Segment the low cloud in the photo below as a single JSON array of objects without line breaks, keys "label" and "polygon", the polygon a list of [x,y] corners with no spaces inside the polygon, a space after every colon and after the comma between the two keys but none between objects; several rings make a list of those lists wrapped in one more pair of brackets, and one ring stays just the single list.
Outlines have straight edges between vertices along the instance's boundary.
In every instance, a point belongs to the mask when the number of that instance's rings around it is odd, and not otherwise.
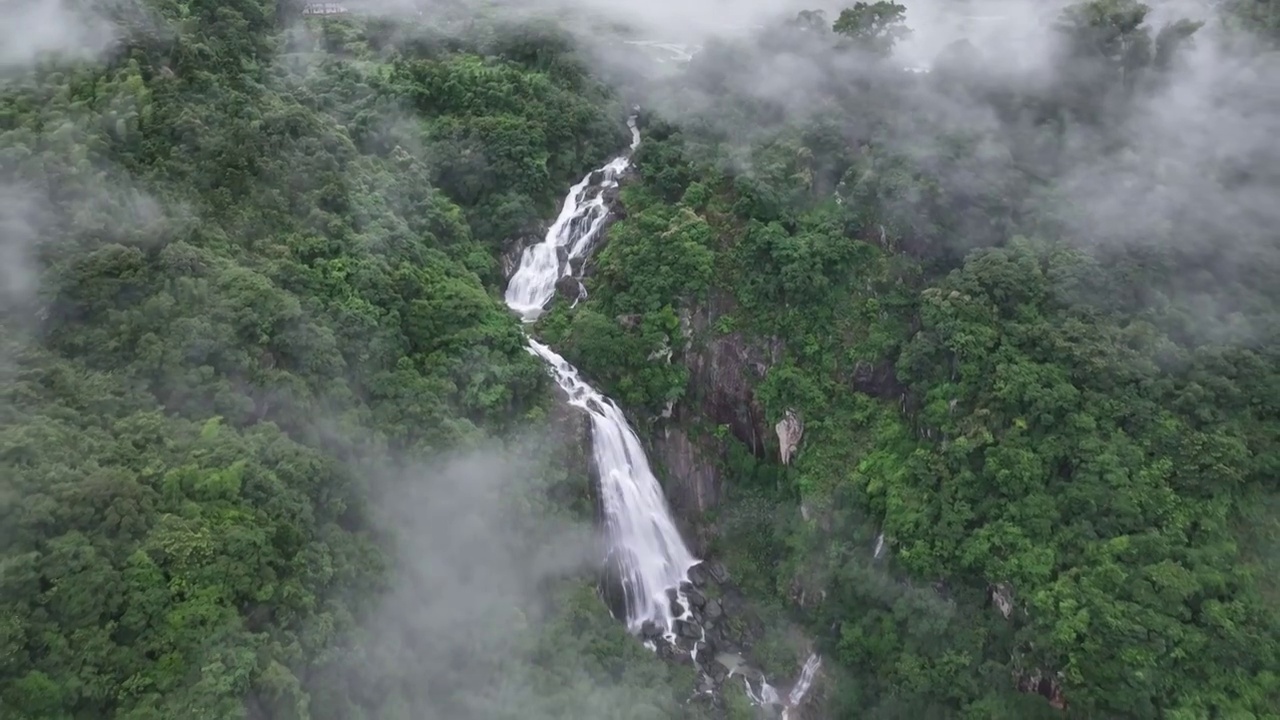
[{"label": "low cloud", "polygon": [[119,38],[119,31],[112,19],[113,14],[125,8],[118,2],[77,2],[73,0],[0,0],[0,73],[17,70],[43,60],[79,60],[95,58],[110,50]]}]

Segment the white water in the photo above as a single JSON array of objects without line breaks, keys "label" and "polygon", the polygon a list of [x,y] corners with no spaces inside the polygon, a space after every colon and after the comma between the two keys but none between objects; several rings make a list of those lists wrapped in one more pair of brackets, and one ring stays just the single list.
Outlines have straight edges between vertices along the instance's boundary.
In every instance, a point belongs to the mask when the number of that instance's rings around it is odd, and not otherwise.
[{"label": "white water", "polygon": [[788,696],[786,706],[782,714],[782,720],[789,720],[791,709],[799,706],[811,687],[817,671],[821,664],[821,657],[813,652],[806,661],[802,669],[801,674]]},{"label": "white water", "polygon": [[[626,604],[626,623],[631,632],[639,632],[646,622],[653,622],[673,639],[674,620],[667,593],[686,580],[688,570],[698,562],[686,546],[675,525],[660,485],[652,471],[639,440],[619,407],[580,378],[578,370],[545,345],[529,337],[529,351],[544,360],[571,403],[587,412],[592,422],[592,452],[600,478],[600,492],[610,557],[619,575]],[[608,214],[603,191],[617,186],[620,174],[629,166],[631,153],[639,144],[640,138],[634,115],[627,121],[633,138],[628,152],[611,161],[598,172],[590,173],[571,189],[556,220],[541,243],[525,249],[505,293],[506,304],[527,322],[535,321],[555,292],[555,281],[572,272],[569,262],[588,253]],[[689,604],[681,597],[682,617],[689,615]]]},{"label": "white water", "polygon": [[546,361],[560,387],[569,395],[569,403],[586,411],[591,418],[593,455],[600,477],[600,492],[612,559],[617,562],[627,602],[627,626],[633,632],[638,632],[647,620],[670,632],[674,619],[666,592],[686,580],[688,570],[698,562],[685,545],[674,523],[661,488],[651,470],[639,440],[616,404],[599,393],[579,377],[578,370],[549,348],[530,337],[529,350]]},{"label": "white water", "polygon": [[[520,258],[520,264],[510,279],[505,292],[505,303],[528,323],[537,319],[554,294],[556,281],[573,272],[569,261],[584,257],[590,249],[609,215],[604,192],[618,186],[618,177],[629,167],[631,154],[641,141],[634,115],[627,122],[633,138],[628,152],[616,158],[599,170],[591,172],[569,190],[557,219],[548,230],[542,242],[525,249]],[[591,181],[600,172],[598,183]]]}]

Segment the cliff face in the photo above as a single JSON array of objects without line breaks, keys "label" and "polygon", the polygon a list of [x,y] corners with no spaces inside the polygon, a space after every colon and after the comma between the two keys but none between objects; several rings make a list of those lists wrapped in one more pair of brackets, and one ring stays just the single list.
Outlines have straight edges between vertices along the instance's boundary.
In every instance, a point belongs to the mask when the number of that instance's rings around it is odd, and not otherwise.
[{"label": "cliff face", "polygon": [[765,376],[769,368],[780,360],[782,348],[779,340],[753,338],[740,331],[721,333],[715,329],[716,322],[734,309],[733,300],[721,291],[713,291],[707,301],[685,311],[681,319],[686,343],[684,361],[690,371],[690,383],[682,405],[700,418],[717,425],[726,425],[734,436],[760,457],[764,457],[770,442],[770,435],[763,408],[755,397],[754,388]]},{"label": "cliff face", "polygon": [[713,433],[720,426],[760,458],[780,453],[778,445],[754,390],[780,356],[781,344],[773,339],[759,340],[739,331],[724,333],[716,329],[717,320],[733,310],[733,300],[721,292],[713,292],[707,300],[681,312],[681,327],[684,343],[676,360],[684,363],[691,373],[685,396],[676,404],[669,419],[650,438],[655,467],[660,468],[666,482],[666,491],[676,513],[692,531],[693,543],[700,552],[714,529],[707,527],[702,517],[723,502],[725,490],[722,468],[725,450],[723,442]]}]

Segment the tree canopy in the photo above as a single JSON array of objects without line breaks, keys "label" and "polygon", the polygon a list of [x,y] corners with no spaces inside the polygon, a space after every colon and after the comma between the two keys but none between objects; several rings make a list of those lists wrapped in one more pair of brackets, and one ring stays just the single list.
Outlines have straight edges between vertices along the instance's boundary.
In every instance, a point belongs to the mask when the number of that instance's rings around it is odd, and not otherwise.
[{"label": "tree canopy", "polygon": [[[1151,24],[1152,9],[1131,0],[1092,0],[1070,6],[1046,30],[1054,72],[1043,78],[978,43],[953,45],[929,74],[900,69],[893,52],[911,31],[903,4],[858,2],[832,19],[815,10],[699,52],[684,71],[647,84],[641,144],[617,201],[619,217],[588,267],[585,301],[554,304],[535,329],[623,407],[654,450],[675,432],[706,450],[725,501],[692,517],[750,601],[805,628],[824,658],[816,716],[884,718],[1266,718],[1280,706],[1280,300],[1273,163],[1275,3],[1235,0],[1210,19]],[[611,619],[576,555],[593,511],[588,464],[547,378],[499,296],[512,250],[554,216],[566,188],[625,147],[630,101],[604,85],[568,32],[463,6],[418,22],[351,15],[301,20],[293,3],[149,0],[111,18],[117,43],[102,55],[26,58],[0,80],[0,716],[17,720],[132,719],[705,718],[690,668],[658,659]],[[771,433],[787,414],[804,419],[803,443],[785,465]],[[770,672],[786,673],[795,652],[768,632],[754,649]],[[736,720],[755,711],[736,693],[715,710]],[[682,480],[654,454],[670,490]]]}]

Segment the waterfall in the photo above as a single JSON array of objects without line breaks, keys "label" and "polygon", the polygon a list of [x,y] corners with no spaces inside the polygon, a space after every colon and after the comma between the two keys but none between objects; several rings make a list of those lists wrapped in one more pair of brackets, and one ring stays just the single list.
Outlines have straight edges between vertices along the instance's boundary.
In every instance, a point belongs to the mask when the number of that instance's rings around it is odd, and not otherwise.
[{"label": "waterfall", "polygon": [[[698,562],[684,542],[674,522],[661,487],[651,469],[639,439],[618,406],[582,380],[576,368],[545,345],[529,337],[529,351],[546,362],[558,385],[567,393],[570,403],[586,411],[592,422],[592,451],[599,477],[604,524],[609,545],[609,562],[617,571],[626,605],[626,623],[631,632],[639,632],[646,622],[652,622],[673,639],[674,616],[668,594],[686,580],[688,570]],[[630,155],[641,141],[634,116],[627,120],[633,138],[628,152],[588,175],[570,189],[558,217],[541,242],[525,249],[505,292],[506,304],[528,323],[537,319],[554,294],[556,281],[572,272],[570,261],[586,257],[609,214],[605,192],[617,186],[620,174],[630,166]]]},{"label": "waterfall", "polygon": [[583,259],[591,248],[608,216],[606,192],[617,187],[619,176],[629,167],[631,154],[641,142],[634,114],[627,122],[632,138],[628,152],[616,158],[597,171],[590,172],[569,190],[556,220],[547,231],[542,242],[524,249],[517,268],[510,279],[505,292],[505,303],[528,323],[536,320],[554,294],[557,280],[573,273],[573,261]]},{"label": "waterfall", "polygon": [[[547,346],[529,336],[528,352],[542,359],[572,405],[586,411],[592,422],[592,455],[598,471],[602,513],[609,548],[606,562],[615,570],[625,604],[625,622],[630,632],[648,634],[647,626],[653,626],[674,646],[677,620],[694,620],[686,592],[689,570],[701,561],[694,557],[678,531],[660,485],[652,471],[639,439],[617,404],[590,386],[570,363]],[[525,248],[505,291],[505,303],[527,323],[536,321],[554,295],[557,280],[574,273],[574,261],[586,258],[609,215],[607,192],[617,187],[622,173],[630,166],[631,155],[641,142],[635,114],[626,121],[633,137],[627,152],[587,175],[569,190],[557,218],[540,243]],[[747,683],[747,692],[758,705],[783,706],[783,716],[802,701],[821,662],[818,654],[810,655],[786,701],[761,677],[759,694]],[[695,665],[699,662],[696,643],[691,652]],[[705,630],[697,629],[705,641]]]},{"label": "waterfall", "polygon": [[648,620],[669,631],[675,619],[666,593],[686,580],[688,569],[698,562],[685,545],[674,523],[661,488],[651,470],[639,439],[616,404],[583,381],[575,368],[548,347],[530,338],[530,351],[547,362],[558,384],[568,395],[570,404],[587,411],[592,423],[592,452],[598,471],[605,526],[610,545],[610,560],[618,566],[627,606],[626,622],[631,631],[638,632]]},{"label": "waterfall", "polygon": [[800,676],[788,695],[785,708],[780,720],[789,720],[791,710],[799,706],[804,699],[812,685],[815,675],[821,664],[821,657],[817,654],[812,652],[806,661],[802,669]]}]

